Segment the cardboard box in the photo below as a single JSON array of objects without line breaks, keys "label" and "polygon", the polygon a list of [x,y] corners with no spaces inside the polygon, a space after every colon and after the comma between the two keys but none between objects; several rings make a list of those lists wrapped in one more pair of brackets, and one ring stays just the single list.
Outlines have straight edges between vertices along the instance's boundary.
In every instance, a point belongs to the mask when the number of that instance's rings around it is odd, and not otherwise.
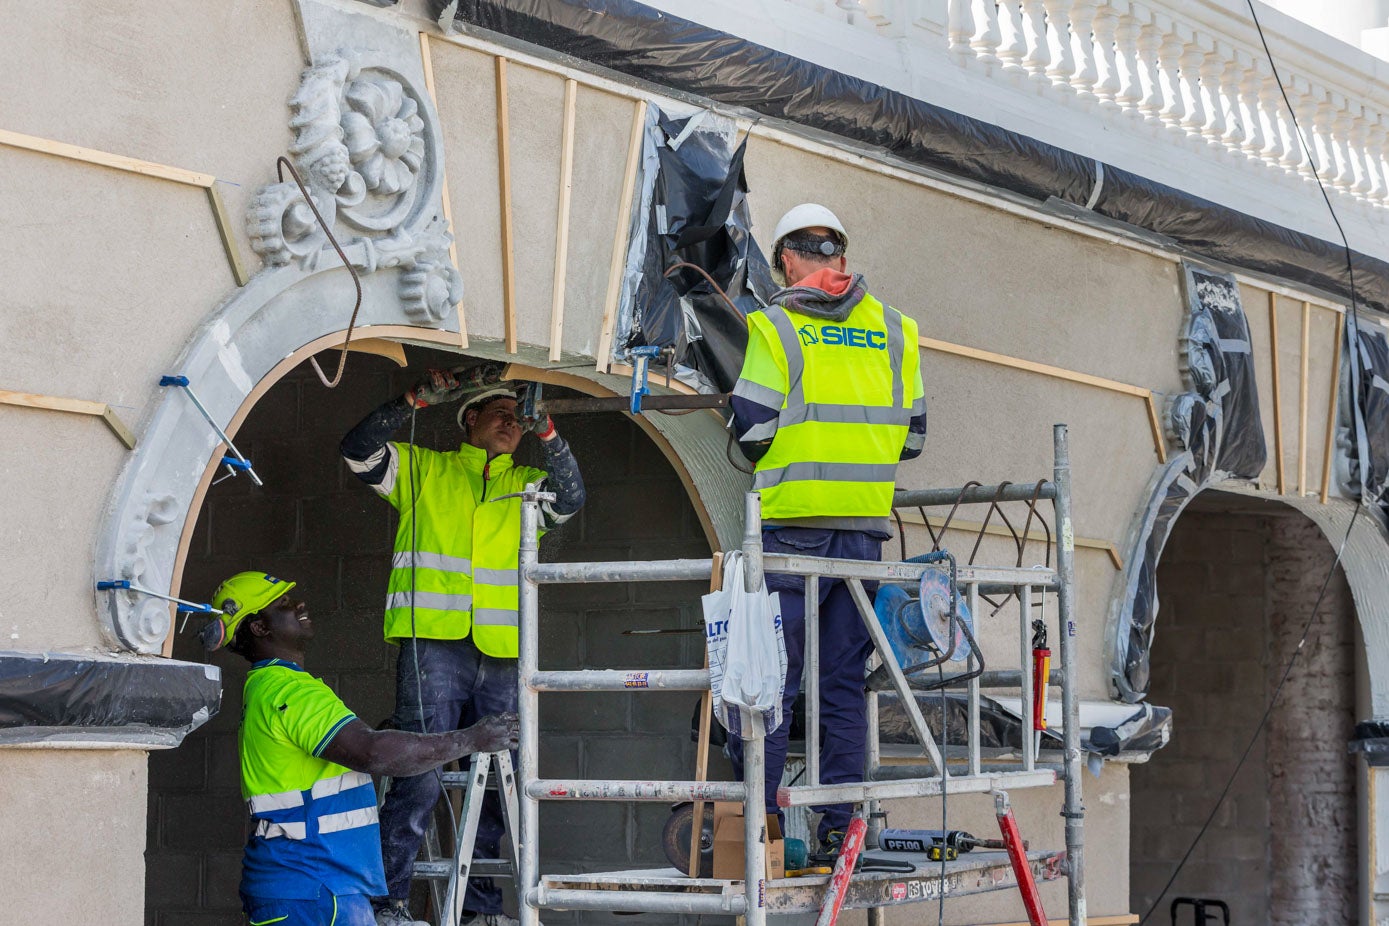
[{"label": "cardboard box", "polygon": [[[743,805],[736,802],[714,802],[713,840],[713,877],[717,879],[741,880],[745,879],[744,828]],[[766,820],[767,835],[766,854],[767,879],[780,879],[785,876],[784,859],[784,839],[780,829],[778,818],[775,814],[768,814]]]}]

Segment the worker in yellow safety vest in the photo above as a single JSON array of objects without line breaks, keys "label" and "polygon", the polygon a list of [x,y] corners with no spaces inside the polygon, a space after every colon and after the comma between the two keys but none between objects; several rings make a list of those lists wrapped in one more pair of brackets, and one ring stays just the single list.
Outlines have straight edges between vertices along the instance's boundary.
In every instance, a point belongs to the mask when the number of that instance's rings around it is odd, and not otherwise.
[{"label": "worker in yellow safety vest", "polygon": [[[754,488],[761,494],[763,544],[768,552],[877,561],[888,532],[898,462],[919,456],[926,440],[926,412],[915,321],[870,295],[860,274],[846,274],[848,235],[839,219],[825,206],[807,203],[787,211],[774,230],[772,272],[782,286],[766,310],[749,314],[749,340],[741,372],[731,398],[735,432],[744,455],[755,464]],[[821,576],[818,583],[821,720],[821,780],[828,784],[863,780],[866,736],[865,661],[872,649],[869,635],[843,581]],[[769,573],[767,587],[779,594],[788,665],[782,714],[788,719],[800,685],[804,650],[804,578]],[[777,813],[776,793],[785,763],[789,722],[784,722],[766,741],[766,804],[768,813]],[[851,804],[816,807],[822,814],[817,833],[823,852],[834,853],[851,818]],[[734,739],[729,746],[741,776],[741,743]]]},{"label": "worker in yellow safety vest", "polygon": [[[586,490],[574,456],[547,415],[533,425],[544,456],[544,470],[518,464],[511,459],[523,436],[514,386],[499,382],[502,366],[493,364],[465,373],[437,370],[402,396],[379,407],[345,436],[340,447],[349,468],[400,512],[385,606],[385,638],[399,646],[394,724],[402,730],[451,730],[485,714],[516,710],[521,500],[517,496],[530,483],[542,484],[556,499],[540,505],[544,530],[570,519],[583,505]],[[381,811],[382,845],[388,891],[377,903],[378,926],[414,923],[407,908],[413,863],[442,786],[434,774],[395,779]],[[464,438],[458,449],[442,452],[388,440],[419,408],[462,400],[457,416]],[[502,912],[502,893],[489,879],[469,878],[463,923],[475,926],[507,926],[517,921]],[[476,858],[497,858],[504,827],[497,793],[487,792],[474,845]]]},{"label": "worker in yellow safety vest", "polygon": [[306,603],[290,596],[296,584],[262,572],[243,572],[226,579],[213,594],[212,604],[223,613],[200,634],[209,651],[225,646],[252,663],[245,684],[238,740],[243,795],[253,824],[245,846],[240,891],[248,923],[287,926],[373,926],[372,897],[385,890],[375,793],[371,775],[409,776],[475,752],[491,752],[517,746],[518,722],[515,712],[486,717],[466,729],[427,734],[370,728],[348,709],[327,684],[306,672],[306,652],[315,632]]}]

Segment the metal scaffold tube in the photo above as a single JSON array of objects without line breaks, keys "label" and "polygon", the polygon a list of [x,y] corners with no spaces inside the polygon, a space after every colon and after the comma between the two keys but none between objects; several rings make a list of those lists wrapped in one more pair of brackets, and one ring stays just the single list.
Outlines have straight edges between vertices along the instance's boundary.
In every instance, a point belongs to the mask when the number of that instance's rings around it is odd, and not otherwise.
[{"label": "metal scaffold tube", "polygon": [[[539,512],[542,495],[534,483],[526,486],[522,506],[521,541],[519,551],[519,647],[518,651],[519,779],[523,784],[538,779],[539,717],[538,694],[530,682],[538,667],[538,587],[527,573],[538,561]],[[520,795],[520,819],[518,890],[520,926],[540,926],[536,896],[539,891],[538,815],[539,805],[537,799],[524,792]]]},{"label": "metal scaffold tube", "polygon": [[1057,537],[1057,566],[1060,579],[1058,593],[1060,652],[1063,674],[1063,698],[1064,807],[1063,811],[1068,870],[1069,926],[1084,926],[1087,920],[1084,873],[1082,774],[1078,686],[1078,661],[1074,593],[1075,570],[1068,429],[1063,423],[1054,426],[1055,488],[1055,517]]},{"label": "metal scaffold tube", "polygon": [[1040,488],[1033,484],[1016,484],[976,486],[963,489],[924,489],[918,490],[896,489],[893,498],[893,507],[946,507],[958,504],[985,504],[995,502],[1005,502],[1030,501],[1035,498],[1042,499],[1054,499],[1059,491],[1054,483],[1044,483]]}]

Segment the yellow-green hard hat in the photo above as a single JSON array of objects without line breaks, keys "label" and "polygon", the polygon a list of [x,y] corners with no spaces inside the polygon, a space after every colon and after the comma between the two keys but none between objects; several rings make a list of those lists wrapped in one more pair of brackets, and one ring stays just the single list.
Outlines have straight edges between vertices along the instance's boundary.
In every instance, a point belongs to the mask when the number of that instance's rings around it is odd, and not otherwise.
[{"label": "yellow-green hard hat", "polygon": [[233,637],[243,619],[260,611],[277,600],[295,587],[295,583],[282,580],[264,572],[248,571],[239,573],[223,581],[213,593],[211,605],[223,612],[221,616],[207,625],[199,635],[209,652],[220,648]]}]

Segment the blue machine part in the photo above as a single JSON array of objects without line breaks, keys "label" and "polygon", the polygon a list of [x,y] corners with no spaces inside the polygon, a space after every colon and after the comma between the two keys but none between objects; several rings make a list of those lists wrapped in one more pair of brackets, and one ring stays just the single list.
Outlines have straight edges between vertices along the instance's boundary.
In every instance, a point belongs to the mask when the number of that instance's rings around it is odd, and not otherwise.
[{"label": "blue machine part", "polygon": [[[947,571],[934,569],[926,572],[921,583],[921,598],[912,597],[906,590],[894,585],[880,585],[875,601],[875,610],[893,653],[904,670],[933,660],[949,648],[948,631],[950,603],[950,580]],[[963,661],[969,657],[971,650],[964,632],[957,625],[951,661]],[[961,599],[959,603],[958,620],[973,630],[973,624],[966,603]]]}]

